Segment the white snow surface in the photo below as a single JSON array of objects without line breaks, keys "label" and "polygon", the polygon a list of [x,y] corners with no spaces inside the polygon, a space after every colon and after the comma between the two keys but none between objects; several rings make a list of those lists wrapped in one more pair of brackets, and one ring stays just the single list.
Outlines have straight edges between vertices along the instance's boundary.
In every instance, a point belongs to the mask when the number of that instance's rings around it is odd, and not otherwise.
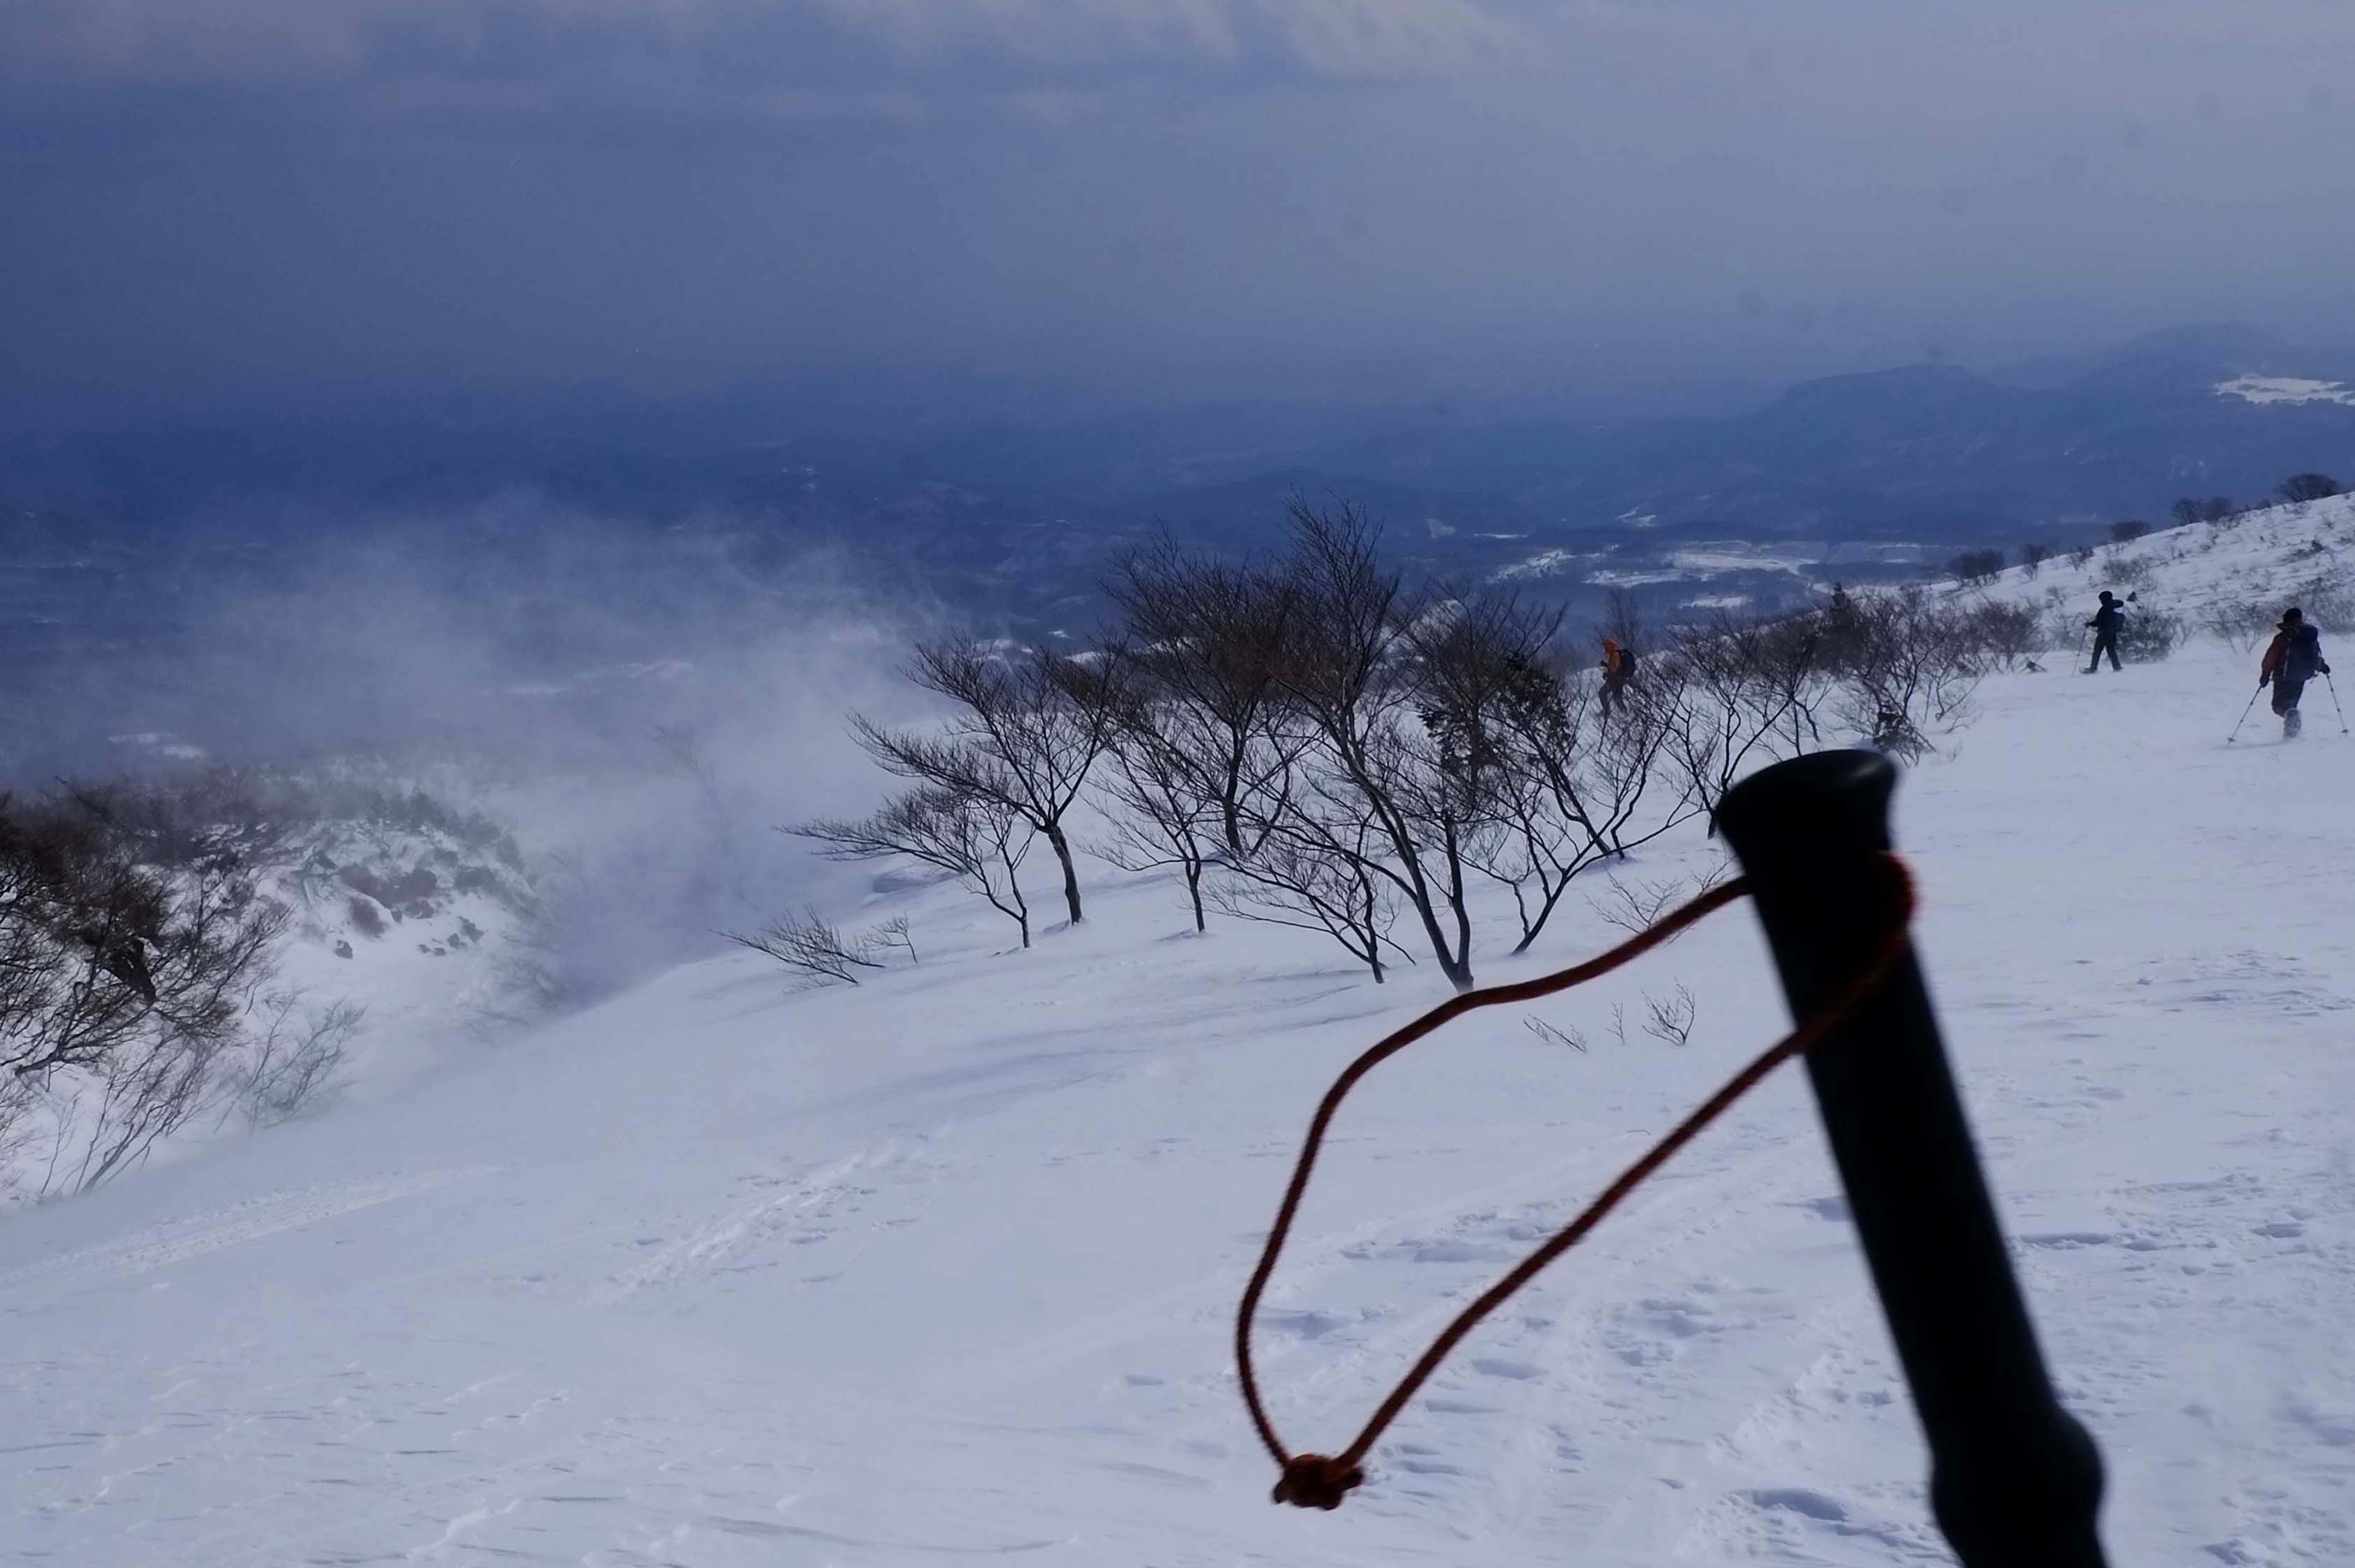
[{"label": "white snow surface", "polygon": [[1991,596],[2081,608],[2089,619],[2100,589],[2136,592],[2149,606],[2192,616],[2218,603],[2284,609],[2328,584],[2343,595],[2355,590],[2355,493],[2316,501],[2281,505],[2250,511],[2221,527],[2205,523],[2159,529],[2130,542],[2101,545],[2085,566],[2073,565],[2065,554],[2047,560],[2033,573],[2022,566],[2009,567],[1983,590]]},{"label": "white snow surface", "polygon": [[[1445,992],[1428,965],[1379,988],[1305,934],[1225,923],[1193,937],[1172,884],[1093,870],[1089,921],[1013,953],[995,915],[943,887],[876,899],[911,916],[923,960],[853,988],[793,991],[749,955],[702,962],[375,1100],[19,1215],[0,1225],[0,1561],[91,1568],[246,1563],[923,1564],[979,1559],[1090,1567],[1941,1563],[1923,1494],[1925,1456],[1800,1074],[1771,1080],[1468,1342],[1374,1451],[1367,1486],[1333,1515],[1277,1509],[1231,1371],[1230,1316],[1315,1099],[1350,1055]],[[1982,720],[1902,784],[1897,829],[1923,890],[1918,942],[2059,1389],[2103,1445],[2111,1475],[2104,1531],[2117,1563],[2347,1564],[2355,1554],[2355,746],[2311,696],[2305,740],[2222,741],[2250,685],[2249,660],[2208,644],[2118,676],[2007,675],[1982,689]],[[1586,1054],[1541,1042],[1513,1008],[1476,1015],[1384,1067],[1347,1108],[1263,1318],[1263,1366],[1280,1430],[1299,1449],[1339,1445],[1441,1325],[1787,1020],[1751,915],[1739,905],[1621,976],[1536,1009],[1592,1040]],[[1700,1003],[1689,1047],[1610,1033],[1608,1006],[1684,983]],[[1617,937],[1576,901],[1529,960],[1484,955],[1485,980],[1522,978]],[[1714,861],[1697,835],[1628,869],[1650,880]]]},{"label": "white snow surface", "polygon": [[2250,375],[2231,379],[2217,384],[2214,389],[2221,397],[2236,397],[2254,404],[2325,402],[2355,405],[2355,391],[2336,381],[2297,378],[2270,377]]}]

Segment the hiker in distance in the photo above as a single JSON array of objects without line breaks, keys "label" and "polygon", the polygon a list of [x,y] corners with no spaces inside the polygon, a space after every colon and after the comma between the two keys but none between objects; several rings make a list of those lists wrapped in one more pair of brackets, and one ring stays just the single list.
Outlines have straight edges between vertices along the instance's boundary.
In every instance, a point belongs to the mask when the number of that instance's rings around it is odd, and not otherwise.
[{"label": "hiker in distance", "polygon": [[2263,656],[2258,686],[2273,686],[2272,711],[2282,718],[2284,739],[2296,738],[2302,724],[2298,705],[2305,685],[2317,675],[2329,675],[2330,667],[2322,657],[2318,629],[2305,623],[2301,610],[2293,606],[2285,612],[2274,638]]},{"label": "hiker in distance", "polygon": [[1634,651],[1605,636],[1603,640],[1601,705],[1603,717],[1607,720],[1616,708],[1624,707],[1625,700],[1625,690],[1635,671],[1636,661]]},{"label": "hiker in distance", "polygon": [[2085,673],[2094,673],[2098,670],[2103,654],[2107,651],[2113,670],[2121,669],[2116,642],[2123,617],[2123,606],[2108,590],[2103,590],[2099,596],[2099,607],[2094,619],[2086,624],[2095,631],[2092,659]]}]

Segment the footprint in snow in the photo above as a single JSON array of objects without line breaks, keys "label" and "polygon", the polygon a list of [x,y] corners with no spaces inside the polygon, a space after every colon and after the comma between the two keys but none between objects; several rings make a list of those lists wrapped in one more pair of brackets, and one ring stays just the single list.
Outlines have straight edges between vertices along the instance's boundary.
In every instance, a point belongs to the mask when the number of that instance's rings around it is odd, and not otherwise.
[{"label": "footprint in snow", "polygon": [[1473,1359],[1472,1366],[1486,1376],[1515,1381],[1535,1380],[1542,1376],[1542,1369],[1529,1360],[1502,1357],[1480,1357]]},{"label": "footprint in snow", "polygon": [[1849,1511],[1840,1502],[1819,1492],[1806,1488],[1787,1488],[1757,1489],[1746,1494],[1753,1506],[1764,1511],[1781,1511],[1794,1513],[1820,1523],[1842,1523],[1849,1519]]}]

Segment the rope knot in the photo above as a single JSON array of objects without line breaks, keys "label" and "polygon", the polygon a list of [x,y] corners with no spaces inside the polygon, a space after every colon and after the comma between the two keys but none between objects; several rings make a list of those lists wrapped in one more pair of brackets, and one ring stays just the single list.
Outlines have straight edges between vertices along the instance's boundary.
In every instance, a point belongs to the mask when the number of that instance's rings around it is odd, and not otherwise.
[{"label": "rope knot", "polygon": [[1302,1454],[1286,1460],[1273,1493],[1273,1501],[1329,1510],[1338,1509],[1348,1492],[1363,1482],[1363,1472],[1359,1467],[1320,1455]]}]

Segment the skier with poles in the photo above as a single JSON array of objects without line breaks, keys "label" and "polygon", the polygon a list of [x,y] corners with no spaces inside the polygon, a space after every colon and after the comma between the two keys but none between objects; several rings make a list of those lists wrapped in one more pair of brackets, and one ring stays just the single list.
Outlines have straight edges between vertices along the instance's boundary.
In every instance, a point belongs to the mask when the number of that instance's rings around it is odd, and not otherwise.
[{"label": "skier with poles", "polygon": [[1633,650],[1606,636],[1602,641],[1604,653],[1600,667],[1603,677],[1600,699],[1603,718],[1607,720],[1616,708],[1624,708],[1625,701],[1625,689],[1632,677],[1637,661]]},{"label": "skier with poles", "polygon": [[2085,624],[2095,632],[2091,660],[2084,674],[2097,673],[2103,655],[2106,650],[2114,671],[2121,668],[2116,645],[2119,630],[2123,621],[2123,606],[2108,590],[2103,590],[2099,596],[2099,607],[2094,619]]},{"label": "skier with poles", "polygon": [[2263,656],[2258,687],[2273,686],[2272,711],[2282,718],[2284,740],[2297,738],[2303,726],[2298,705],[2305,686],[2317,673],[2328,677],[2331,668],[2322,656],[2318,629],[2306,624],[2300,608],[2289,607],[2278,624],[2276,635]]}]

